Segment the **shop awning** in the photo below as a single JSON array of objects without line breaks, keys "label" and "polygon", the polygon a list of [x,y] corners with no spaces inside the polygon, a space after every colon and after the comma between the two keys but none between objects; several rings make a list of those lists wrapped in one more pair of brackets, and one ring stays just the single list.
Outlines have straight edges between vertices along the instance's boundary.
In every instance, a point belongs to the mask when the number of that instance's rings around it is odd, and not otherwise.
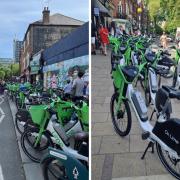
[{"label": "shop awning", "polygon": [[109,10],[100,2],[98,0],[94,0],[94,5],[93,3],[94,7],[95,8],[99,8],[99,10],[100,12],[109,14]]}]

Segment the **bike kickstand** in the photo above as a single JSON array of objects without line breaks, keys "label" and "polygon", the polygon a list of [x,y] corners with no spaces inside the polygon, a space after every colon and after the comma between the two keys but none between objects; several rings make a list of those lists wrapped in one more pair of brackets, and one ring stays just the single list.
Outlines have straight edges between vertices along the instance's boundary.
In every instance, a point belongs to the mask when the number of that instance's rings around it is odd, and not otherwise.
[{"label": "bike kickstand", "polygon": [[148,145],[145,150],[141,158],[143,160],[149,148],[152,147],[152,153],[154,153],[154,144],[150,141],[148,144]]},{"label": "bike kickstand", "polygon": [[151,122],[153,115],[156,111],[155,108],[152,112],[150,119]]}]

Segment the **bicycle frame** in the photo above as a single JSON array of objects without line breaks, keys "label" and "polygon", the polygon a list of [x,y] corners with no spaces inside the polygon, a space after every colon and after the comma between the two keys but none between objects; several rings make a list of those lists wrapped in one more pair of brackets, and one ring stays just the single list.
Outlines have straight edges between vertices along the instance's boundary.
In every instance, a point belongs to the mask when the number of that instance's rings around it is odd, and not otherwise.
[{"label": "bicycle frame", "polygon": [[[153,142],[153,143],[157,142],[164,150],[168,151],[171,156],[177,158],[175,159],[180,159],[180,158],[177,153],[178,152],[176,152],[169,147],[160,139],[153,133],[153,128],[154,128],[150,123],[148,118],[147,120],[143,122],[140,117],[138,113],[135,105],[132,99],[132,95],[134,91],[135,92],[134,88],[133,88],[132,84],[129,84],[127,90],[126,96],[130,103],[136,115],[138,121],[142,130],[145,132],[149,132],[150,134],[148,138],[148,140]],[[158,120],[164,118],[164,121],[166,121],[166,120],[163,116],[159,116]]]},{"label": "bicycle frame", "polygon": [[83,180],[87,180],[88,178],[88,173],[89,175],[87,168],[77,159],[71,154],[70,154],[67,152],[66,152],[52,148],[49,148],[49,150],[48,155],[41,161],[41,165],[45,160],[46,158],[51,157],[52,157],[61,162],[61,164],[63,164],[67,171],[68,180],[69,179],[74,179]]},{"label": "bicycle frame", "polygon": [[[51,120],[48,125],[47,130],[49,130],[49,131],[53,136],[53,141],[61,147],[63,151],[73,155],[75,158],[83,160],[87,162],[88,162],[88,157],[82,155],[78,153],[79,152],[75,150],[70,147],[66,146],[62,139],[54,129],[53,126],[52,120]],[[68,131],[67,130],[66,134],[68,137],[68,133],[70,137],[72,134],[72,130],[75,134],[75,132],[81,132],[79,131],[74,130],[78,128],[77,125],[78,127],[77,123],[76,126],[72,128]]]}]

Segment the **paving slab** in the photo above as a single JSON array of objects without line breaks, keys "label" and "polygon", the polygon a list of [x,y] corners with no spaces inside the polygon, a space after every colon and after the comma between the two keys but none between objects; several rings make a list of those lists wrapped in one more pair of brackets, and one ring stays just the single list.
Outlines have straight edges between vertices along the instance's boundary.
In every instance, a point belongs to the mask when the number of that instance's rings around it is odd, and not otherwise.
[{"label": "paving slab", "polygon": [[165,175],[159,175],[145,176],[131,177],[118,178],[114,178],[111,180],[174,180],[176,179],[171,176],[172,175],[167,174],[163,174]]},{"label": "paving slab", "polygon": [[145,161],[140,159],[141,155],[141,153],[125,153],[121,154],[118,154],[114,155],[114,161],[112,177],[114,178],[123,177],[128,177],[141,176],[145,176],[146,174],[146,172]]},{"label": "paving slab", "polygon": [[94,112],[93,114],[92,112],[91,118],[92,120],[90,121],[95,122],[106,122],[108,119],[109,113],[105,112],[101,113],[102,112]]},{"label": "paving slab", "polygon": [[101,145],[100,150],[100,154],[104,154],[111,153],[111,154],[116,153],[122,153],[129,152],[129,136],[123,137],[125,138],[120,138],[119,136],[115,135],[113,136],[103,136]]},{"label": "paving slab", "polygon": [[97,136],[97,137],[92,136],[92,146],[91,153],[94,154],[98,154],[100,150],[101,140],[102,142],[102,137],[101,136]]},{"label": "paving slab", "polygon": [[92,180],[101,180],[103,166],[105,157],[105,155],[92,155],[92,169],[91,167],[92,171],[91,169],[92,173]]},{"label": "paving slab", "polygon": [[109,135],[116,135],[115,131],[114,130],[113,126],[111,122],[103,122],[99,123],[95,123],[93,128],[92,129],[92,136],[96,136]]}]

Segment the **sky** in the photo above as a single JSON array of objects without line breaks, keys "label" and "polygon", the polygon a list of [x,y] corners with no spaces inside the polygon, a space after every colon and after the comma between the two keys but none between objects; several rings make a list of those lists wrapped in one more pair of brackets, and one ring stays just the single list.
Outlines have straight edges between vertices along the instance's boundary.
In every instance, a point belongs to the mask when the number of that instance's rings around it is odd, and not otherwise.
[{"label": "sky", "polygon": [[0,58],[13,58],[13,40],[15,37],[19,40],[23,40],[24,35],[27,29],[29,24],[35,21],[42,19],[42,11],[45,5],[49,5],[49,7],[51,15],[57,13],[58,13],[81,20],[87,22],[89,19],[89,0],[1,0],[0,5]]}]

